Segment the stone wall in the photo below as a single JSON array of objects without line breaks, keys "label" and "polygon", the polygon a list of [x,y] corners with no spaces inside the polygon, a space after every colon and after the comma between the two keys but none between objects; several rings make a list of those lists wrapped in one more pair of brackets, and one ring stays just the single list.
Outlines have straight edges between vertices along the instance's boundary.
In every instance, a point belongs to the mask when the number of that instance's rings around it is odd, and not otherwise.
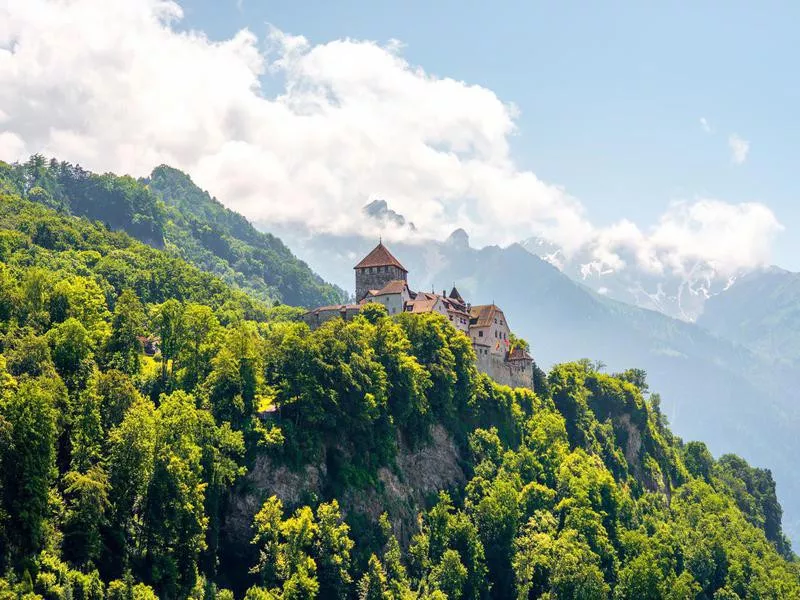
[{"label": "stone wall", "polygon": [[355,280],[356,302],[362,300],[369,290],[380,290],[391,281],[396,280],[407,280],[407,275],[399,268],[392,266],[387,266],[383,267],[368,267],[355,270]]},{"label": "stone wall", "polygon": [[477,357],[477,364],[478,370],[488,375],[498,383],[512,387],[525,387],[533,390],[533,374],[532,365],[528,368],[520,368],[506,361],[503,356],[490,353],[488,354],[482,354]]}]

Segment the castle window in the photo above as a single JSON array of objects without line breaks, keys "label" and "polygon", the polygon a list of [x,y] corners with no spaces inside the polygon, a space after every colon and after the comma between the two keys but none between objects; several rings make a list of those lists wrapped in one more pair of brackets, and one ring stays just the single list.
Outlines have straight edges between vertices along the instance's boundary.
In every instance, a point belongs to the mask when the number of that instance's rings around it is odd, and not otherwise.
[{"label": "castle window", "polygon": [[483,337],[484,332],[482,330],[478,332],[478,336],[481,337]]}]

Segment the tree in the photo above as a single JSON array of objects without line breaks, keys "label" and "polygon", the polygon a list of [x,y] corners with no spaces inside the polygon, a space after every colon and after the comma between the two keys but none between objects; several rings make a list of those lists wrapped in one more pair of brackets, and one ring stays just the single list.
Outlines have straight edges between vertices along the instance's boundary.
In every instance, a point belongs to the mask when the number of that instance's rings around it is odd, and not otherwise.
[{"label": "tree", "polygon": [[318,505],[316,515],[318,527],[314,553],[316,561],[321,596],[327,598],[348,598],[352,579],[350,575],[351,561],[351,551],[354,545],[349,536],[349,526],[342,521],[338,502],[334,499],[331,503]]},{"label": "tree", "polygon": [[645,370],[636,368],[630,368],[614,376],[618,378],[631,383],[637,387],[643,394],[647,394],[649,391],[649,386],[647,382],[647,374]]},{"label": "tree", "polygon": [[131,552],[148,549],[142,527],[146,506],[148,492],[155,467],[155,457],[157,438],[157,417],[153,402],[139,398],[130,406],[121,422],[111,430],[108,436],[108,469],[110,485],[110,529],[108,543],[114,556],[119,557],[119,562],[107,567],[120,575],[123,568],[127,568]]},{"label": "tree", "polygon": [[139,337],[143,332],[145,321],[145,315],[144,308],[140,300],[132,290],[126,288],[117,299],[114,309],[111,332],[106,346],[107,360],[108,365],[126,374],[134,375],[140,371],[140,354],[142,349]]},{"label": "tree", "polygon": [[714,460],[711,454],[703,442],[692,441],[687,443],[684,449],[684,458],[687,470],[694,476],[698,477],[710,482],[712,468]]},{"label": "tree", "polygon": [[98,558],[102,547],[100,531],[104,524],[104,514],[109,505],[108,500],[109,482],[105,471],[98,465],[94,465],[85,472],[71,471],[64,476],[64,490],[67,506],[64,522],[64,554],[70,561],[82,567],[86,567]]},{"label": "tree", "polygon": [[281,550],[281,528],[283,512],[283,503],[274,495],[265,501],[261,508],[255,516],[253,525],[255,533],[251,543],[257,546],[259,553],[258,563],[250,569],[251,573],[257,574],[262,585],[274,586],[278,580],[279,574],[278,563]]},{"label": "tree", "polygon": [[665,597],[666,593],[663,574],[658,567],[656,557],[643,553],[633,558],[621,571],[614,597],[620,600],[659,600]]},{"label": "tree", "polygon": [[100,397],[97,391],[96,377],[92,377],[87,386],[79,395],[77,406],[77,414],[72,416],[71,446],[72,450],[71,463],[71,469],[86,473],[92,466],[98,465],[102,457],[103,430],[101,421],[100,406]]},{"label": "tree", "polygon": [[100,398],[100,411],[103,430],[109,431],[121,423],[128,409],[142,398],[129,376],[122,372],[114,369],[96,374],[96,390]]},{"label": "tree", "polygon": [[406,600],[413,597],[407,572],[402,560],[402,552],[398,541],[392,530],[392,526],[386,513],[382,513],[379,523],[384,540],[383,557],[384,570],[386,574],[388,591],[387,595],[390,600]]},{"label": "tree", "polygon": [[197,579],[197,562],[200,552],[206,549],[205,533],[208,522],[204,509],[207,484],[203,477],[202,450],[200,443],[200,428],[203,412],[196,408],[194,398],[181,390],[163,397],[156,413],[156,431],[153,473],[148,486],[146,505],[143,517],[147,543],[145,551],[145,563],[151,570],[158,592],[171,597],[186,595],[194,586]]},{"label": "tree", "polygon": [[77,389],[89,374],[91,370],[91,366],[87,364],[92,352],[92,344],[88,330],[76,319],[71,317],[51,330],[48,335],[50,343],[54,365],[71,390]]},{"label": "tree", "polygon": [[15,558],[22,559],[35,553],[42,544],[48,510],[49,491],[55,475],[56,425],[56,414],[48,385],[36,379],[28,379],[21,382],[18,389],[2,400],[2,415],[10,427],[9,442],[3,462],[2,483],[2,501],[3,511],[7,516],[6,534],[9,538],[10,550]]},{"label": "tree", "polygon": [[375,302],[370,302],[363,305],[358,314],[372,324],[377,325],[383,318],[388,317],[388,311],[385,305]]},{"label": "tree", "polygon": [[587,546],[578,539],[574,532],[567,530],[560,535],[554,546],[553,561],[550,582],[553,598],[560,600],[570,600],[576,598],[588,600],[601,600],[609,597],[610,586],[604,581],[603,575],[598,565],[598,558]]},{"label": "tree", "polygon": [[162,381],[166,379],[170,362],[176,359],[183,345],[185,337],[183,314],[183,306],[176,299],[170,299],[152,308],[151,315],[151,328],[159,337],[162,360],[161,369],[161,375]]},{"label": "tree", "polygon": [[[262,584],[282,589],[284,599],[290,598],[299,600],[316,597],[320,587],[316,577],[317,566],[311,555],[319,530],[310,507],[306,506],[299,508],[292,517],[282,521],[282,503],[273,495],[264,504],[254,519],[255,536],[251,542],[259,547],[259,562],[250,571],[259,575]],[[329,511],[323,510],[329,520],[333,516]]]},{"label": "tree", "polygon": [[367,570],[364,574],[359,582],[359,600],[388,600],[389,598],[385,573],[382,564],[376,555],[372,554],[369,560]]},{"label": "tree", "polygon": [[463,589],[467,579],[467,569],[462,563],[459,554],[455,550],[449,549],[443,553],[440,563],[433,570],[431,576],[437,589],[441,590],[449,598],[461,598]]},{"label": "tree", "polygon": [[515,348],[519,348],[527,352],[530,352],[530,345],[527,341],[522,338],[517,336],[512,332],[509,336],[509,351]]},{"label": "tree", "polygon": [[187,357],[182,361],[187,370],[185,384],[190,390],[206,373],[209,353],[207,343],[210,336],[219,329],[219,323],[210,307],[195,303],[188,303],[185,307],[183,315],[185,338],[184,352]]}]

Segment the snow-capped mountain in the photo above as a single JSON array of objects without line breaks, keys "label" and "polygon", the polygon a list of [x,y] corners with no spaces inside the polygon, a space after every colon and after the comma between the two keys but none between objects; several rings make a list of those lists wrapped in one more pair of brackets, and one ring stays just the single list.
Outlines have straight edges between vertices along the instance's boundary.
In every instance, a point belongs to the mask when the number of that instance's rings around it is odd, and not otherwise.
[{"label": "snow-capped mountain", "polygon": [[569,258],[556,246],[539,238],[530,238],[520,244],[528,251],[554,265],[572,279],[607,297],[642,308],[654,310],[675,318],[694,323],[702,313],[707,300],[730,287],[744,272],[731,276],[719,274],[712,264],[700,261],[679,273],[671,272],[653,273],[639,267],[632,260],[622,268],[614,268],[597,259],[588,251],[580,251]]}]

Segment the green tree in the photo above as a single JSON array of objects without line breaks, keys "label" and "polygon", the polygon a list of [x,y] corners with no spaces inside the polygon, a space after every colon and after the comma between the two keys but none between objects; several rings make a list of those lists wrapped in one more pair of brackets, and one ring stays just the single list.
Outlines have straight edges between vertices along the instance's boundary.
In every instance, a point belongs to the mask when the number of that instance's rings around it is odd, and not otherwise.
[{"label": "green tree", "polygon": [[131,375],[137,374],[140,369],[140,355],[142,348],[138,337],[144,333],[145,319],[145,312],[142,303],[132,290],[126,288],[117,299],[115,304],[112,322],[111,333],[106,344],[107,361],[108,365],[124,373]]},{"label": "green tree", "polygon": [[[162,357],[161,370],[161,379],[166,380],[171,362],[176,360],[183,345],[185,338],[184,309],[180,302],[172,298],[152,308],[150,320],[152,330],[158,335]],[[173,372],[175,368],[173,363]]]},{"label": "green tree", "polygon": [[94,465],[85,472],[71,471],[64,476],[64,492],[67,508],[64,520],[64,536],[63,545],[65,557],[78,566],[86,567],[98,558],[102,549],[101,530],[105,522],[105,511],[109,507],[108,498],[109,485],[108,478],[102,467]]},{"label": "green tree", "polygon": [[53,361],[57,371],[64,379],[70,389],[74,390],[81,386],[92,370],[89,362],[92,352],[92,343],[88,330],[76,319],[71,317],[51,330],[48,335],[50,343]]},{"label": "green tree", "polygon": [[157,417],[154,405],[150,401],[139,398],[130,406],[121,422],[108,433],[108,470],[110,483],[109,532],[107,543],[115,557],[119,557],[119,561],[105,567],[119,576],[129,565],[130,554],[147,550],[147,539],[143,530],[148,492],[155,468],[155,457],[157,438]]},{"label": "green tree", "polygon": [[205,531],[209,521],[204,510],[207,484],[203,477],[202,449],[199,443],[203,411],[197,410],[193,397],[180,390],[162,398],[156,414],[156,431],[153,473],[148,487],[144,518],[146,547],[144,559],[159,593],[170,598],[187,595],[197,582],[197,561],[201,552],[206,549]]},{"label": "green tree", "polygon": [[209,357],[209,339],[219,328],[219,322],[210,307],[195,303],[188,303],[185,307],[183,315],[185,342],[183,350],[186,356],[182,361],[186,368],[185,385],[190,389],[204,377],[208,369]]},{"label": "green tree", "polygon": [[56,415],[52,397],[47,386],[35,379],[21,381],[18,389],[2,400],[2,415],[8,426],[8,444],[3,462],[2,483],[3,512],[7,515],[6,534],[9,539],[11,554],[18,560],[32,555],[42,546],[48,509],[50,487],[55,478],[56,424]]},{"label": "green tree", "polygon": [[359,600],[387,600],[391,598],[388,593],[386,577],[382,564],[376,555],[372,554],[369,560],[367,570],[364,574],[359,582]]},{"label": "green tree", "polygon": [[352,581],[350,574],[351,562],[351,554],[354,544],[349,535],[349,526],[342,521],[338,502],[334,499],[331,503],[318,505],[316,516],[318,526],[314,554],[316,560],[320,593],[323,598],[348,598]]}]

